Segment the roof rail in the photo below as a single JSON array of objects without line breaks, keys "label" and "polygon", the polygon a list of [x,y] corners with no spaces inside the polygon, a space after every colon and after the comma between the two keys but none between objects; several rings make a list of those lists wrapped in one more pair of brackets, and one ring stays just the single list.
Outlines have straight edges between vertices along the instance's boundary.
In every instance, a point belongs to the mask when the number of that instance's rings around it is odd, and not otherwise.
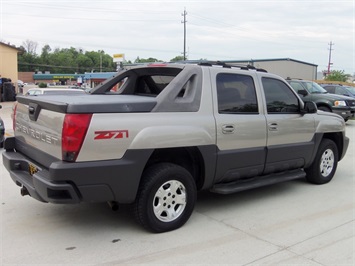
[{"label": "roof rail", "polygon": [[215,65],[225,67],[223,68],[228,68],[237,67],[243,70],[255,70],[261,72],[266,72],[266,73],[268,72],[264,69],[259,68],[255,68],[254,66],[248,64],[246,65],[240,64],[226,63],[222,61],[204,61],[199,63],[198,64],[198,65],[205,66],[211,66]]}]

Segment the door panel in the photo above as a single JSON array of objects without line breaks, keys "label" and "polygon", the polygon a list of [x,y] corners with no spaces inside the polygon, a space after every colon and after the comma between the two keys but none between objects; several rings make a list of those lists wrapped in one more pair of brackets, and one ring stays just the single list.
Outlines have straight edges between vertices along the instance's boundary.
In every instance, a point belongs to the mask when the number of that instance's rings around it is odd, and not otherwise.
[{"label": "door panel", "polygon": [[[260,101],[257,96],[255,88],[253,75],[245,75],[230,73],[214,73],[212,83],[215,88],[213,91],[218,93],[214,96],[218,99],[216,106],[215,116],[216,122],[217,138],[218,154],[217,158],[216,183],[232,181],[238,179],[251,177],[262,174],[266,158],[266,136],[267,132],[265,116],[259,112]],[[214,70],[211,69],[212,75]]]},{"label": "door panel", "polygon": [[266,117],[267,127],[267,157],[265,170],[265,174],[293,169],[303,167],[308,160],[313,151],[314,147],[315,121],[314,114],[300,114],[300,105],[299,100],[291,89],[281,80],[270,78],[262,78],[262,82],[264,90],[267,107],[267,113]]}]

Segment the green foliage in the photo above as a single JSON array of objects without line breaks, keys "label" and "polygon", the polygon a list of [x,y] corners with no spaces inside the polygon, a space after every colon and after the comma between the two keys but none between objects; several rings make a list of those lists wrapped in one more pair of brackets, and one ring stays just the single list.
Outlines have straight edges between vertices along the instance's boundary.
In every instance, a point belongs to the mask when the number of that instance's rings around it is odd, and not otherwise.
[{"label": "green foliage", "polygon": [[38,87],[41,88],[47,88],[47,84],[42,82],[38,84]]},{"label": "green foliage", "polygon": [[136,63],[149,63],[160,62],[164,62],[161,60],[159,60],[155,58],[151,58],[151,57],[146,59],[137,57],[135,61],[133,62]]},{"label": "green foliage", "polygon": [[173,58],[169,61],[171,62],[184,61],[184,57],[182,56],[177,56]]},{"label": "green foliage", "polygon": [[332,70],[330,74],[326,76],[325,80],[330,81],[337,81],[346,82],[351,75],[347,74],[344,73],[344,70],[340,71],[336,70]]},{"label": "green foliage", "polygon": [[90,51],[84,52],[83,48],[75,48],[73,47],[60,49],[58,48],[52,49],[48,44],[43,47],[40,56],[32,52],[27,52],[27,48],[23,47],[22,52],[18,57],[18,68],[20,72],[34,72],[39,71],[44,72],[48,71],[52,73],[77,73],[107,71],[116,71],[117,64],[113,62],[113,58],[109,55],[104,53],[104,51],[100,50],[96,52],[94,51]]}]

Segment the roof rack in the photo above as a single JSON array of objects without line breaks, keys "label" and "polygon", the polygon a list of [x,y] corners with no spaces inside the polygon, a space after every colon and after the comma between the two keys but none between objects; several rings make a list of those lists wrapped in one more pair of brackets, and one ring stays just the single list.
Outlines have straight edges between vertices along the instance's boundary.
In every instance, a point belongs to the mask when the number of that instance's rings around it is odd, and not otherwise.
[{"label": "roof rack", "polygon": [[228,68],[237,67],[243,70],[255,70],[261,72],[268,72],[264,69],[260,68],[256,68],[253,66],[248,64],[246,65],[240,64],[226,63],[222,61],[204,61],[206,62],[202,62],[198,63],[198,65],[205,66],[211,66],[215,65],[225,67],[223,68]]}]

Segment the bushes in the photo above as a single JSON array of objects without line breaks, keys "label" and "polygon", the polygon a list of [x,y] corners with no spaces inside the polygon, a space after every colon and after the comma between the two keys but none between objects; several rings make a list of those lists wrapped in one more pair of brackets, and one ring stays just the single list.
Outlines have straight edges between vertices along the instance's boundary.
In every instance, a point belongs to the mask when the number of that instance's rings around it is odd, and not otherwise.
[{"label": "bushes", "polygon": [[47,84],[42,82],[38,84],[38,87],[41,88],[47,88]]}]

